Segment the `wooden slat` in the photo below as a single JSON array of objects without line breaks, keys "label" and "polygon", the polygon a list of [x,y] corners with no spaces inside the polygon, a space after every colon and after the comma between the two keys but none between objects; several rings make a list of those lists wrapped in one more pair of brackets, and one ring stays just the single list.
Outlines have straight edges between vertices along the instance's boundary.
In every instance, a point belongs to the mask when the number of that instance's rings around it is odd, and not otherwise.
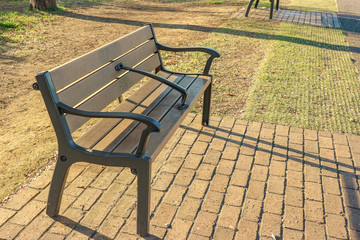
[{"label": "wooden slat", "polygon": [[[108,65],[96,72],[85,78],[79,82],[58,94],[60,100],[66,104],[72,106],[74,106],[94,93],[103,87],[111,81],[117,78],[126,71],[123,70],[119,71],[115,71],[115,66],[120,62],[129,67],[133,67],[156,52],[157,50],[154,40],[151,40],[145,44],[140,47],[135,49],[114,62]],[[118,93],[118,97],[119,96],[129,88],[124,88]],[[126,84],[125,87],[131,87],[131,84]],[[132,85],[136,83],[135,81],[131,81]]]},{"label": "wooden slat", "polygon": [[[177,108],[177,104],[180,104],[180,94],[173,90],[170,93],[148,116],[153,118],[161,122],[162,118],[167,114],[168,114],[168,110],[174,111],[178,111],[178,113],[185,114],[191,109],[189,108],[186,110],[180,110]],[[139,142],[140,136],[145,126],[142,124],[137,126],[137,128],[133,130],[129,136],[123,141],[121,143],[113,152],[126,152],[135,150]],[[195,87],[194,89],[190,88],[188,95],[187,103],[193,104],[191,103],[198,97],[198,93],[202,91],[202,88]],[[179,84],[188,89],[195,80],[196,78],[188,76],[183,79]],[[163,136],[167,135],[168,133],[166,129],[162,128],[160,133],[153,133],[154,136],[159,134]],[[179,119],[169,123],[175,125]],[[158,141],[153,143],[156,145],[160,145],[162,143]]]},{"label": "wooden slat", "polygon": [[[139,74],[133,72],[129,72],[129,73],[122,77],[121,80],[116,81],[112,84],[87,101],[85,103],[78,107],[78,109],[90,111],[100,111],[116,99],[120,95],[119,93],[124,89],[129,89],[133,84],[133,82],[137,82],[144,77]],[[75,116],[73,115],[67,115],[67,121],[71,132],[76,130],[86,122],[90,119],[88,118]],[[158,54],[156,54],[150,58],[146,61],[138,66],[137,68],[143,70],[147,71],[151,71],[160,65],[160,62]]]},{"label": "wooden slat", "polygon": [[[111,152],[128,134],[130,132],[139,124],[139,122],[127,119],[124,119],[117,127],[98,144],[93,149],[106,151]],[[165,101],[171,102],[171,95],[173,95],[174,90],[163,83],[159,88],[146,98],[137,108],[133,110],[134,113],[138,113],[140,114],[147,115],[156,107],[157,107],[160,102]],[[183,76],[172,75],[169,80],[171,80],[181,85],[187,85],[183,81]]]},{"label": "wooden slat", "polygon": [[[95,144],[96,144],[101,140],[122,121],[122,119],[111,118],[107,119],[103,119],[90,129],[78,139],[76,141],[77,144],[86,148],[93,148]],[[142,104],[145,99],[156,90],[158,89],[161,84],[159,81],[153,80],[149,80],[145,85],[141,87],[139,91],[137,91],[127,99],[125,100],[119,105],[114,109],[114,112],[132,112],[137,107]],[[163,72],[157,74],[163,77],[168,78],[171,74]]]},{"label": "wooden slat", "polygon": [[[172,108],[160,122],[162,125],[162,132],[159,134],[152,134],[150,138],[148,147],[145,154],[153,159],[159,154],[163,147],[168,141],[187,115],[189,111],[193,108],[197,101],[203,94],[207,87],[210,83],[210,78],[205,77],[203,78],[197,78],[195,82],[191,86],[188,90],[188,101],[190,104],[189,108],[184,111],[176,108]],[[179,100],[176,104],[180,104]]]},{"label": "wooden slat", "polygon": [[87,74],[100,67],[105,63],[110,61],[125,53],[139,45],[154,37],[150,26],[146,26],[138,30],[108,44],[95,50],[76,59],[62,65],[54,69],[50,70],[50,74],[52,78],[56,90],[62,89],[69,84]]}]

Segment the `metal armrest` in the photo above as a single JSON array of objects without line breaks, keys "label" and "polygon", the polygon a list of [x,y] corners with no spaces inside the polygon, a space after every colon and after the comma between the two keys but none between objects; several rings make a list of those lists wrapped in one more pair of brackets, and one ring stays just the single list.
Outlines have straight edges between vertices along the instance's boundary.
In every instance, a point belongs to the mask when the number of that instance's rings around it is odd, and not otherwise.
[{"label": "metal armrest", "polygon": [[206,47],[171,47],[158,43],[157,43],[159,51],[160,50],[176,52],[203,52],[209,54],[210,56],[207,61],[206,65],[203,72],[204,75],[208,75],[212,62],[214,58],[218,58],[220,57],[220,53],[214,49]]},{"label": "metal armrest", "polygon": [[138,69],[132,68],[125,66],[121,63],[120,63],[116,65],[115,68],[116,71],[120,71],[122,69],[129,71],[135,72],[154,79],[159,81],[173,88],[182,94],[182,101],[180,107],[179,105],[179,109],[183,110],[187,108],[189,106],[185,103],[187,96],[187,90],[179,85],[175,83],[170,81],[167,79],[152,73]]},{"label": "metal armrest", "polygon": [[86,117],[97,118],[123,118],[132,119],[143,123],[147,125],[147,129],[143,130],[137,150],[136,155],[142,156],[145,152],[146,147],[150,136],[150,133],[155,132],[159,132],[161,128],[161,124],[154,119],[144,115],[134,113],[120,112],[95,112],[85,111],[73,108],[61,102],[59,102],[56,104],[61,112],[74,115]]}]

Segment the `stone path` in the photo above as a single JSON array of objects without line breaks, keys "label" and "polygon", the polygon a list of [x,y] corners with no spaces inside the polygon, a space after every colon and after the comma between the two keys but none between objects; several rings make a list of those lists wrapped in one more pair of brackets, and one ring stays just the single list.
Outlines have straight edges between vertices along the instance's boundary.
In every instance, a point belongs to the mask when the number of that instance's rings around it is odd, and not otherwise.
[{"label": "stone path", "polygon": [[[154,163],[153,173],[150,235],[147,239],[223,239],[360,239],[360,218],[359,172],[360,166],[360,136],[351,136],[238,120],[227,118],[212,117],[211,127],[201,127],[201,115],[190,114]],[[127,169],[84,164],[76,164],[71,168],[61,210],[61,216],[54,220],[48,217],[45,213],[47,195],[52,172],[51,168],[38,178],[0,209],[0,239],[133,239],[142,239],[135,234],[136,214],[136,178]]]},{"label": "stone path", "polygon": [[[278,21],[291,23],[312,25],[333,28],[342,28],[339,20],[337,14],[333,13],[327,13],[315,12],[303,11],[283,10],[279,9],[278,11],[274,10],[273,20]],[[262,20],[269,19],[269,9],[256,8],[251,8],[250,12],[248,17],[257,19]],[[237,13],[232,16],[237,18],[245,17],[246,8],[241,8]]]}]

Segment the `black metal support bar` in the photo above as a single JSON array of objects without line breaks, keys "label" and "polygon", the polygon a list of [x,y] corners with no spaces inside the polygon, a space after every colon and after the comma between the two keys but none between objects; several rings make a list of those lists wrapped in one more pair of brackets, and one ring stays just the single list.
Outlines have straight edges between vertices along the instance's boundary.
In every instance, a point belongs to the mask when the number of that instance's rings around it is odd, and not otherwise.
[{"label": "black metal support bar", "polygon": [[185,103],[187,96],[187,90],[179,85],[170,81],[169,80],[155,74],[145,71],[125,66],[121,63],[120,63],[116,65],[115,68],[116,71],[120,71],[122,69],[138,73],[148,77],[152,78],[161,82],[173,88],[182,94],[182,101],[180,106],[178,108],[182,110],[187,109],[188,105]]}]

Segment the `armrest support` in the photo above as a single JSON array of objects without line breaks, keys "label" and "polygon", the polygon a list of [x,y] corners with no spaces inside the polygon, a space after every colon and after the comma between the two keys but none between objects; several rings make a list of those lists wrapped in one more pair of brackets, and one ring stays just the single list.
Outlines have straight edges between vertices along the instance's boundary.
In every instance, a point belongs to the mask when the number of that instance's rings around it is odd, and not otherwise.
[{"label": "armrest support", "polygon": [[140,114],[123,112],[95,112],[85,111],[73,108],[59,101],[56,105],[57,105],[60,111],[60,112],[79,116],[95,118],[123,118],[132,119],[143,123],[147,125],[147,127],[142,133],[136,154],[139,156],[143,156],[150,136],[150,133],[155,132],[159,132],[161,128],[161,124],[154,119]]},{"label": "armrest support", "polygon": [[159,81],[173,88],[182,94],[182,101],[180,107],[179,105],[179,109],[183,110],[187,108],[188,107],[185,103],[187,96],[187,90],[179,85],[175,83],[170,81],[167,79],[152,73],[138,69],[132,68],[125,66],[121,63],[120,63],[116,65],[115,68],[116,71],[120,71],[122,69],[129,71],[135,72],[154,79]]},{"label": "armrest support", "polygon": [[159,51],[160,50],[176,52],[203,52],[209,54],[210,56],[207,61],[206,65],[203,72],[204,75],[208,75],[213,60],[220,57],[220,53],[214,49],[206,47],[171,47],[158,43],[157,42]]}]

